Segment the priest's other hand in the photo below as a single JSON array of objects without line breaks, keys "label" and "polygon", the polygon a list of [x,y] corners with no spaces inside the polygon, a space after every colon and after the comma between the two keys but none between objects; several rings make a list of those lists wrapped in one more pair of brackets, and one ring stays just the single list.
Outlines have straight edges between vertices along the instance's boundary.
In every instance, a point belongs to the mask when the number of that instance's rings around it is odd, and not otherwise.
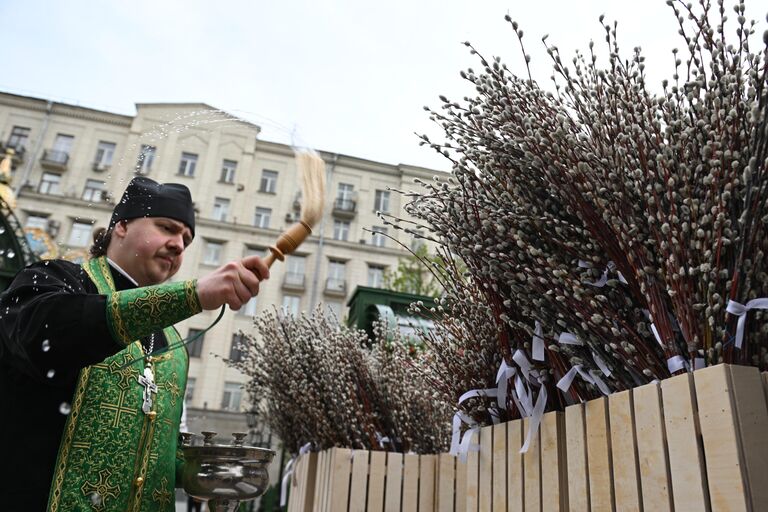
[{"label": "priest's other hand", "polygon": [[204,310],[214,310],[226,303],[233,310],[237,310],[258,294],[260,282],[269,277],[269,270],[267,266],[259,256],[250,256],[240,260],[232,261],[217,269],[213,272],[199,279],[197,283],[197,292],[200,303]]}]

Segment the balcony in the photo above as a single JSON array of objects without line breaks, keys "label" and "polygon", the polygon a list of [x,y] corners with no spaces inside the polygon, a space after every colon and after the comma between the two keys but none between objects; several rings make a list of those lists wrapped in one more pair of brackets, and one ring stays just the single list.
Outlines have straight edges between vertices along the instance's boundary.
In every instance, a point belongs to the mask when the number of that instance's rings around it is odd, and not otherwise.
[{"label": "balcony", "polygon": [[43,167],[59,171],[65,171],[67,168],[69,157],[69,153],[64,151],[56,150],[44,150],[40,163]]},{"label": "balcony", "polygon": [[15,144],[11,142],[3,143],[0,142],[0,159],[4,158],[7,152],[12,151],[11,159],[11,163],[13,170],[18,165],[24,162],[25,152],[26,154],[26,149],[21,143]]},{"label": "balcony", "polygon": [[333,205],[332,215],[337,218],[342,219],[349,220],[354,218],[356,213],[356,201],[351,199],[341,198],[336,198]]},{"label": "balcony", "polygon": [[330,295],[345,297],[346,295],[346,279],[331,278],[327,278],[324,293]]},{"label": "balcony", "polygon": [[305,290],[305,275],[302,273],[289,272],[285,274],[282,286],[283,289],[292,290]]}]

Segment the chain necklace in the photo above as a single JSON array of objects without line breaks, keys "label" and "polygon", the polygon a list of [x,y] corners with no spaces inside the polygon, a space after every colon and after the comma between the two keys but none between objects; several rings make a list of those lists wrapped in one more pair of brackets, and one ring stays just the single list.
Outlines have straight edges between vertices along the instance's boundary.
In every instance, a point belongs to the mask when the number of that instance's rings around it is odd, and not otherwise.
[{"label": "chain necklace", "polygon": [[150,336],[150,340],[149,347],[145,348],[143,342],[141,345],[145,355],[151,355],[153,351],[155,338],[155,334],[153,332]]}]

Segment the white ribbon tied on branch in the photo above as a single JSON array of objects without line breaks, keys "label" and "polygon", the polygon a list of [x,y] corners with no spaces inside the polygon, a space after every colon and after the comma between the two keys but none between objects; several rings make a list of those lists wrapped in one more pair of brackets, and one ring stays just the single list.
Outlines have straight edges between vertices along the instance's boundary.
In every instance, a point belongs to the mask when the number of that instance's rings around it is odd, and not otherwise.
[{"label": "white ribbon tied on branch", "polygon": [[747,314],[751,309],[768,309],[768,298],[760,298],[751,300],[745,305],[739,303],[732,300],[729,300],[726,310],[729,313],[738,317],[737,328],[735,340],[735,346],[740,349],[742,346],[746,324]]}]

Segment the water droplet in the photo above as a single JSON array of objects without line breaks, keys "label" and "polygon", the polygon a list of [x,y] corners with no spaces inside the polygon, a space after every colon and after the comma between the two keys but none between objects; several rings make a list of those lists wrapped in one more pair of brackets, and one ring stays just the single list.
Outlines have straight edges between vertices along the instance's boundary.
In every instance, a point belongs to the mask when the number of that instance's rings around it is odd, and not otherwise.
[{"label": "water droplet", "polygon": [[49,339],[45,339],[42,343],[42,351],[44,352],[48,352],[50,349],[50,341]]},{"label": "water droplet", "polygon": [[49,379],[53,378],[55,374],[55,370],[53,369],[49,369],[46,375]]},{"label": "water droplet", "polygon": [[7,257],[10,258],[14,258],[15,256],[15,252],[11,250],[9,250],[7,254]]},{"label": "water droplet", "polygon": [[59,412],[64,415],[68,415],[71,411],[71,405],[67,402],[62,402],[59,407]]},{"label": "water droplet", "polygon": [[1,226],[0,227],[0,235],[4,234],[5,232],[5,228]]},{"label": "water droplet", "polygon": [[103,507],[103,499],[102,497],[99,493],[95,492],[90,495],[90,499],[93,506],[98,509],[102,507]]}]

